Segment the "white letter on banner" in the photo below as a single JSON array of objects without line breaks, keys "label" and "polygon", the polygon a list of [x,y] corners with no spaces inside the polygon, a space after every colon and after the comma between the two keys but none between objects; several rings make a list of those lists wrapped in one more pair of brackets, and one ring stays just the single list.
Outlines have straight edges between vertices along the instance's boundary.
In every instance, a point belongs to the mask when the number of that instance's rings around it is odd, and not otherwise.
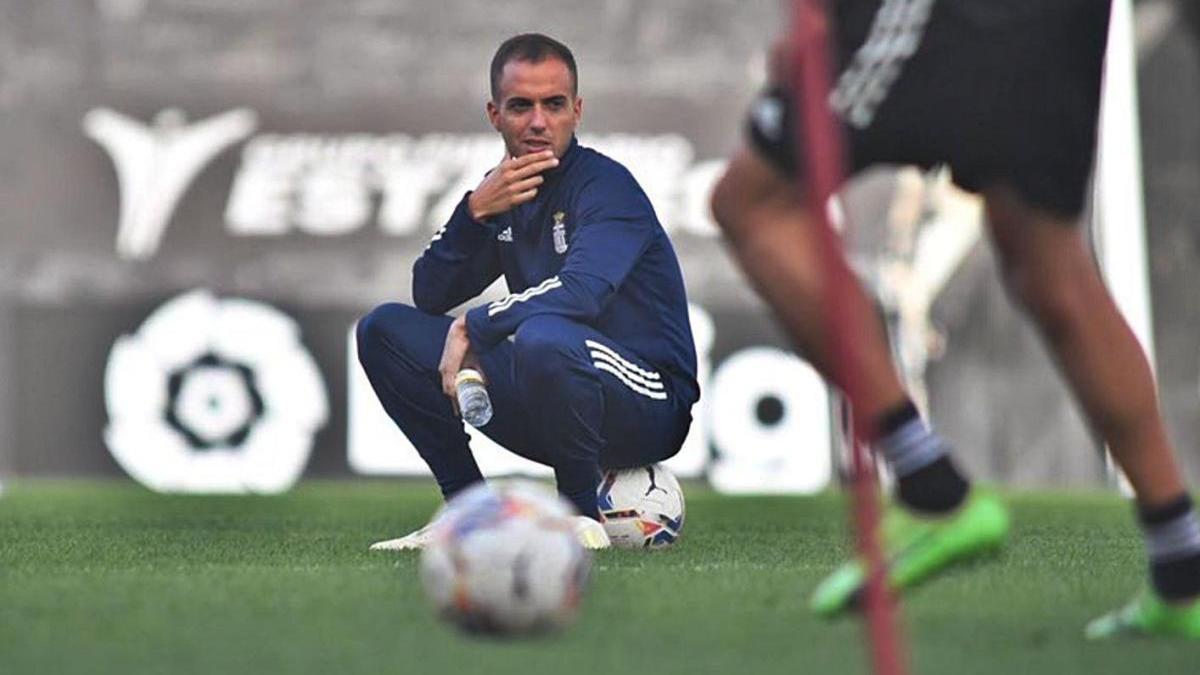
[{"label": "white letter on banner", "polygon": [[296,219],[298,225],[303,231],[319,236],[332,236],[350,233],[362,227],[368,220],[371,202],[363,164],[346,159],[314,163],[301,178]]},{"label": "white letter on banner", "polygon": [[276,137],[268,135],[255,138],[244,148],[241,164],[235,176],[225,211],[226,226],[230,233],[237,236],[277,236],[286,234],[291,226],[292,199],[298,167],[294,159],[278,152]]},{"label": "white letter on banner", "polygon": [[395,162],[378,168],[381,178],[382,199],[379,216],[379,223],[382,231],[390,235],[407,236],[417,233],[426,211],[426,204],[445,182],[445,178],[437,165],[430,162],[415,160],[408,162]]}]

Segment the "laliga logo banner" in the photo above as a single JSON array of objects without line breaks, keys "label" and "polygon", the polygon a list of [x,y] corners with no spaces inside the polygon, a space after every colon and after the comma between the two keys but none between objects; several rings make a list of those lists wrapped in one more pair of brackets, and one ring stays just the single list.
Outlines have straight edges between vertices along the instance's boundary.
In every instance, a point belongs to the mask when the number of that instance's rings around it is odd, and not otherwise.
[{"label": "laliga logo banner", "polygon": [[151,489],[162,492],[282,493],[300,477],[311,451],[315,433],[328,419],[328,403],[323,380],[312,358],[300,342],[296,322],[266,304],[240,299],[217,300],[208,291],[198,290],[178,296],[155,310],[134,334],[120,337],[111,350],[105,374],[105,396],[109,422],[104,438],[115,460],[128,474]]}]

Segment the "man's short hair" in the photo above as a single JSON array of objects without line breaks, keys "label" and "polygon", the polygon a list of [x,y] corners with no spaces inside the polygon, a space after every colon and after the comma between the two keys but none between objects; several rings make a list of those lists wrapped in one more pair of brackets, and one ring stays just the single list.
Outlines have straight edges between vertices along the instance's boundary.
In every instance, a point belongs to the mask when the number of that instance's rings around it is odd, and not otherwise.
[{"label": "man's short hair", "polygon": [[499,87],[504,67],[511,61],[524,61],[537,64],[547,58],[554,58],[560,60],[567,66],[572,78],[572,97],[578,94],[578,80],[576,62],[570,49],[560,42],[543,34],[537,33],[525,33],[509,38],[499,46],[492,60],[490,68],[490,88],[493,101],[499,101]]}]

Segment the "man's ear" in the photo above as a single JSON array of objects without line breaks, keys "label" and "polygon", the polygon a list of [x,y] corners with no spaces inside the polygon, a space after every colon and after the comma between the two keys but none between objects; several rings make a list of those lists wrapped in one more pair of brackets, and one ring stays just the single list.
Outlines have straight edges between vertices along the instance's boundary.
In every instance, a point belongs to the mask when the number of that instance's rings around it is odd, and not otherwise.
[{"label": "man's ear", "polygon": [[488,100],[485,107],[486,113],[491,124],[496,131],[500,131],[499,119],[500,111],[498,107],[494,101]]}]

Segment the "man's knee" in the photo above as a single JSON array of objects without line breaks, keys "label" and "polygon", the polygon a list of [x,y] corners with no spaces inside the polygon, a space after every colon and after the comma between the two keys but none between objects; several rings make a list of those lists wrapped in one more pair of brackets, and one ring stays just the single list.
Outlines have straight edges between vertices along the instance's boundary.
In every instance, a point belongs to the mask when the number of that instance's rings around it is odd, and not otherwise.
[{"label": "man's knee", "polygon": [[748,235],[759,213],[766,209],[787,211],[802,208],[793,185],[781,174],[749,148],[743,148],[734,157],[714,188],[710,198],[710,208],[715,220],[727,236],[736,241]]},{"label": "man's knee", "polygon": [[734,161],[726,170],[715,185],[710,198],[710,207],[714,220],[728,237],[735,238],[740,234],[745,221],[744,216],[749,206],[739,185],[743,180],[738,165]]},{"label": "man's knee", "polygon": [[410,319],[420,311],[402,303],[387,303],[377,307],[360,319],[356,326],[356,340],[359,362],[367,368],[373,357],[383,350],[394,351],[405,351],[406,340],[410,339],[403,327],[411,324]]},{"label": "man's knee", "polygon": [[571,362],[577,358],[575,354],[581,346],[580,324],[565,318],[551,315],[533,317],[523,322],[515,334],[513,343],[514,369],[518,382],[535,382],[545,385],[564,381],[569,374]]},{"label": "man's knee", "polygon": [[736,180],[731,175],[732,168],[728,168],[722,175],[714,187],[710,199],[710,209],[714,219],[721,229],[728,234],[735,228],[737,215],[739,211],[739,201],[735,186]]}]

